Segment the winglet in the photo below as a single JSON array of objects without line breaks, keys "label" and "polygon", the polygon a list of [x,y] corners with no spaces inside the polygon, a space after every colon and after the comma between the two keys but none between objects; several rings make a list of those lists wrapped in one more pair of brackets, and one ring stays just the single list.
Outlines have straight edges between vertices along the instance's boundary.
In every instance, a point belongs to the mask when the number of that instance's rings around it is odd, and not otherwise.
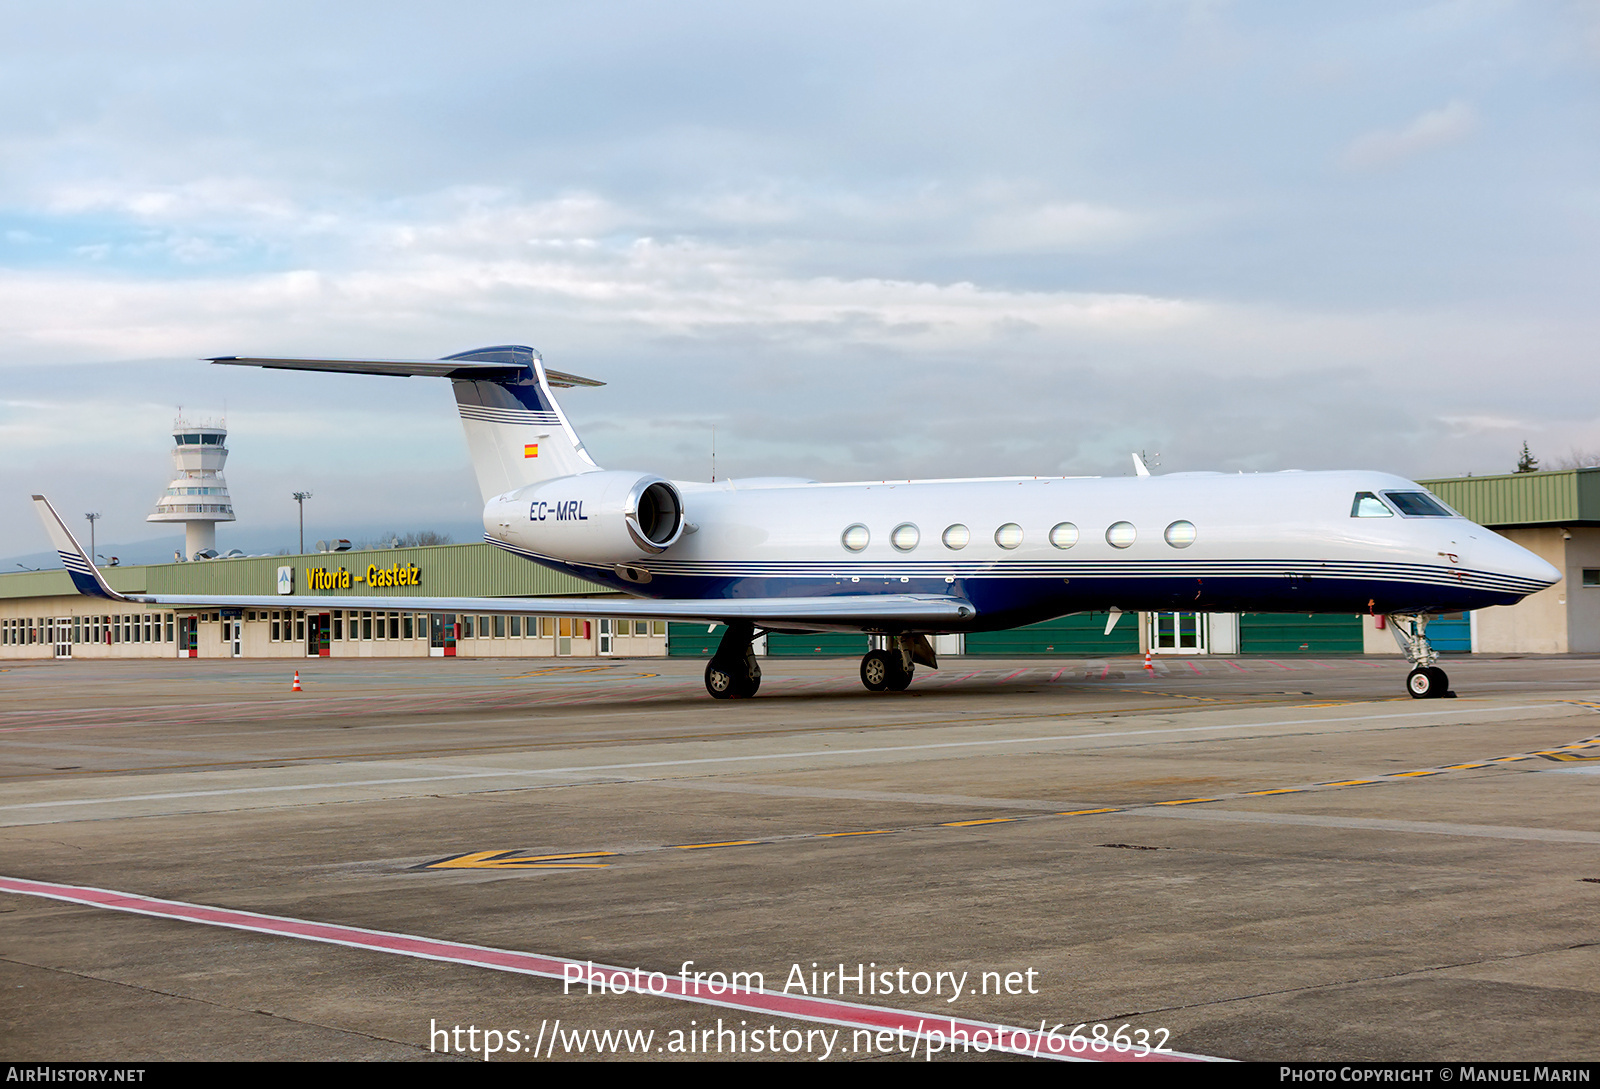
[{"label": "winglet", "polygon": [[1149,470],[1144,460],[1139,453],[1133,452],[1132,459],[1137,477],[1147,477],[1151,475]]},{"label": "winglet", "polygon": [[74,585],[81,594],[106,598],[126,602],[126,597],[110,587],[48,500],[43,495],[32,495],[36,510]]}]

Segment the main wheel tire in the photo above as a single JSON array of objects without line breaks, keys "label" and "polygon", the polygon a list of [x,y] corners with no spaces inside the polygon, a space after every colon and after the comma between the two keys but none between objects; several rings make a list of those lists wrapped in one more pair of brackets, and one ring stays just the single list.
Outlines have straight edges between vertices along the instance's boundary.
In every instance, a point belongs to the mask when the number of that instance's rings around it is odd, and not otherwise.
[{"label": "main wheel tire", "polygon": [[1410,697],[1418,699],[1435,698],[1444,690],[1441,682],[1443,675],[1442,671],[1432,667],[1416,667],[1407,675],[1406,687]]},{"label": "main wheel tire", "polygon": [[708,663],[705,673],[705,685],[712,698],[723,699],[749,698],[755,695],[760,686],[761,676],[759,665],[752,657],[740,662],[731,670],[714,658]]},{"label": "main wheel tire", "polygon": [[867,653],[862,660],[860,672],[863,684],[870,691],[877,692],[884,691],[889,685],[894,672],[894,664],[886,651],[874,650]]},{"label": "main wheel tire", "polygon": [[705,673],[705,685],[708,692],[714,699],[727,699],[734,698],[736,694],[735,689],[734,675],[720,666],[715,660],[708,662]]},{"label": "main wheel tire", "polygon": [[902,667],[897,659],[899,655],[891,655],[892,670],[886,686],[889,691],[903,691],[907,689],[912,680],[915,666]]}]

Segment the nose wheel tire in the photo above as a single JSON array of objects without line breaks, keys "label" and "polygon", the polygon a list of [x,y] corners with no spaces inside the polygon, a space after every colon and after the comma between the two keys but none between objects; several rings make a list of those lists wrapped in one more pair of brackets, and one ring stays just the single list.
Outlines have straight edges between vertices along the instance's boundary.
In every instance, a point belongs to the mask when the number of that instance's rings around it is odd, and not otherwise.
[{"label": "nose wheel tire", "polygon": [[901,667],[899,654],[875,649],[864,656],[861,665],[861,678],[864,685],[869,691],[904,691],[909,685],[913,675],[912,670]]},{"label": "nose wheel tire", "polygon": [[1408,675],[1406,682],[1407,692],[1416,699],[1443,698],[1448,695],[1448,677],[1443,669],[1430,666],[1414,668]]}]

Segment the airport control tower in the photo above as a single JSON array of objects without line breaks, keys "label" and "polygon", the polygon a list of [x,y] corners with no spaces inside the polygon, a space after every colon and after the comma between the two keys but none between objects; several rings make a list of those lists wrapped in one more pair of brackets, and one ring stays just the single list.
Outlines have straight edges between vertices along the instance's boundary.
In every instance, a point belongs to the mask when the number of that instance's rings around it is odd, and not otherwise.
[{"label": "airport control tower", "polygon": [[176,474],[147,521],[185,524],[183,559],[210,558],[196,555],[207,550],[215,552],[216,522],[236,520],[222,470],[228,454],[225,444],[226,427],[207,424],[191,425],[180,418],[175,424],[173,458]]}]

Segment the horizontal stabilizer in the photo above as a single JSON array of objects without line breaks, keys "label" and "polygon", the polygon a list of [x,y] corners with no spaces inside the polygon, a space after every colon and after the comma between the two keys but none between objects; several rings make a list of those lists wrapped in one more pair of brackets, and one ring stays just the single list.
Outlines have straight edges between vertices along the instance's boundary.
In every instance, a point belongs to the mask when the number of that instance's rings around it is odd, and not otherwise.
[{"label": "horizontal stabilizer", "polygon": [[[527,367],[518,363],[466,360],[383,360],[327,359],[228,356],[209,358],[210,363],[228,365],[253,366],[274,369],[285,369],[410,377],[419,376],[481,381],[498,381],[513,380],[525,376]],[[544,375],[551,386],[564,388],[576,386],[603,386],[604,382],[547,369]]]}]

